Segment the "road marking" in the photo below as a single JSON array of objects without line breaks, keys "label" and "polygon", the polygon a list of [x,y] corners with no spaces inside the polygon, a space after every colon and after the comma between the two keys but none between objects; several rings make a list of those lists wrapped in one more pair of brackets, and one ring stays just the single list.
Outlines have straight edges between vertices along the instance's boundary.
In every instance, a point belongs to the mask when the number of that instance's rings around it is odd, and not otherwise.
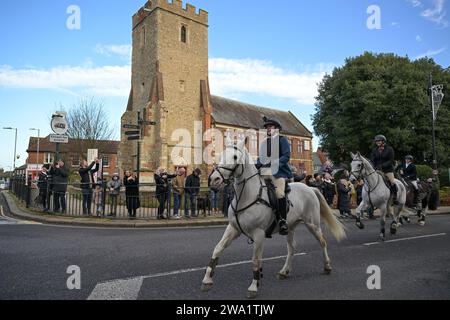
[{"label": "road marking", "polygon": [[376,245],[384,243],[400,242],[401,241],[412,240],[417,239],[428,238],[442,236],[448,235],[445,233],[438,233],[440,234],[422,235],[424,236],[411,237],[398,239],[390,240],[382,242],[375,242],[362,244],[365,246],[369,246]]},{"label": "road marking", "polygon": [[[155,274],[131,278],[113,280],[97,284],[87,299],[88,300],[137,300],[142,284],[145,279],[157,278],[194,272],[205,271],[207,267],[200,267],[198,268],[193,268]],[[246,264],[251,264],[253,260],[246,260],[217,266],[217,268],[224,268]],[[263,259],[263,261],[267,261],[285,259],[287,256],[278,256]],[[298,253],[293,256],[301,256],[306,255],[306,253]]]}]

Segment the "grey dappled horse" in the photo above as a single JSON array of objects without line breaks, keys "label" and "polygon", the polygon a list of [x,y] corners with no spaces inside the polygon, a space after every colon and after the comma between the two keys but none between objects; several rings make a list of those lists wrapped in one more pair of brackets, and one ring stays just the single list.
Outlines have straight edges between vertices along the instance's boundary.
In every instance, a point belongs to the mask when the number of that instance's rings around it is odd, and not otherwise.
[{"label": "grey dappled horse", "polygon": [[[216,246],[202,283],[202,291],[209,291],[213,285],[213,277],[220,257],[228,246],[243,233],[254,241],[254,246],[252,262],[253,280],[248,290],[248,298],[256,297],[261,280],[263,252],[263,246],[265,238],[265,231],[272,224],[274,217],[272,210],[267,204],[269,200],[266,190],[266,183],[261,177],[245,147],[245,141],[240,141],[236,145],[228,138],[226,144],[226,150],[222,153],[219,166],[211,176],[212,185],[218,187],[234,178],[234,187],[235,197],[229,209],[229,223],[221,241]],[[287,246],[288,252],[286,261],[283,268],[277,273],[280,279],[286,279],[291,272],[295,248],[295,229],[299,223],[303,221],[308,229],[319,242],[323,250],[325,272],[329,274],[332,270],[330,259],[327,252],[327,243],[323,235],[320,222],[321,218],[326,222],[331,232],[338,241],[345,237],[345,232],[343,226],[333,214],[319,190],[311,188],[301,183],[292,183],[291,187],[290,200],[292,204],[287,219],[289,231],[287,238]]]},{"label": "grey dappled horse", "polygon": [[[385,183],[382,174],[374,169],[371,163],[358,152],[356,155],[351,153],[353,160],[351,164],[351,181],[355,181],[357,179],[363,179],[365,183],[363,188],[362,197],[362,201],[356,211],[356,223],[359,228],[363,229],[364,225],[361,221],[361,215],[363,211],[367,211],[371,207],[377,208],[381,211],[380,228],[380,238],[384,241],[386,237],[385,232],[386,217],[387,213],[391,211],[391,191]],[[397,198],[400,205],[393,206],[393,221],[390,227],[391,234],[396,234],[399,223],[399,216],[405,205],[406,199],[406,190],[404,185],[400,180],[395,180],[398,190]]]}]

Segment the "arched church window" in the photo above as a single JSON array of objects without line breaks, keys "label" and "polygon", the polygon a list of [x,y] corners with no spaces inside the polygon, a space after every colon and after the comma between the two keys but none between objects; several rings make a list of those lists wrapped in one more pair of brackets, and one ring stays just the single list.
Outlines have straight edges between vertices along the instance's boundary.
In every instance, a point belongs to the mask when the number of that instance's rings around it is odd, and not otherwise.
[{"label": "arched church window", "polygon": [[181,28],[181,42],[186,43],[187,43],[187,30],[186,26],[183,25]]}]

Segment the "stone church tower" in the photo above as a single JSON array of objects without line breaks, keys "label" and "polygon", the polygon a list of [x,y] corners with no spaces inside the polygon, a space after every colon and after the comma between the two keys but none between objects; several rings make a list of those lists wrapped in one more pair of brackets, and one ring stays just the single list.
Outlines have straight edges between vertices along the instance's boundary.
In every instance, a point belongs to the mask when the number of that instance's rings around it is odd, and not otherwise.
[{"label": "stone church tower", "polygon": [[[195,7],[188,4],[183,8],[181,0],[174,0],[170,3],[166,0],[149,0],[132,18],[132,85],[127,108],[122,118],[122,124],[137,124],[138,111],[144,121],[157,121],[156,126],[143,126],[142,131],[140,169],[141,167],[141,182],[152,182],[154,170],[162,166],[173,172],[175,166],[183,164],[173,162],[170,156],[174,147],[180,141],[172,141],[172,133],[177,129],[184,129],[190,132],[193,141],[185,147],[191,148],[192,158],[194,154],[194,138],[195,122],[202,123],[203,131],[211,127],[211,106],[208,79],[208,13],[202,10],[197,13]],[[126,130],[122,128],[119,156],[119,165],[122,170],[135,170],[137,166],[137,141],[127,141]],[[184,159],[191,164],[194,159]],[[187,167],[192,170],[193,164]],[[198,136],[204,132],[196,132]]]}]

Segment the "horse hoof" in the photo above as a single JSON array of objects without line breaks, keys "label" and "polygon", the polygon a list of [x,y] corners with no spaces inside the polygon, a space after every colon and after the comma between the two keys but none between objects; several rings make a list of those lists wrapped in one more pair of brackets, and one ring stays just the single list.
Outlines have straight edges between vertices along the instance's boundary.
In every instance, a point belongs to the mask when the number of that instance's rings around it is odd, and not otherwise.
[{"label": "horse hoof", "polygon": [[420,221],[419,224],[421,226],[425,226],[425,221]]},{"label": "horse hoof", "polygon": [[381,234],[380,235],[380,241],[384,242],[385,240],[385,235]]},{"label": "horse hoof", "polygon": [[331,266],[325,266],[324,271],[324,272],[326,275],[330,275],[332,271],[332,270]]},{"label": "horse hoof", "polygon": [[279,274],[277,276],[278,280],[284,280],[288,279],[289,275],[288,277],[288,274],[277,273]]},{"label": "horse hoof", "polygon": [[397,233],[397,229],[392,227],[390,228],[390,232],[393,236],[394,235]]},{"label": "horse hoof", "polygon": [[357,222],[356,225],[360,230],[361,228],[361,230],[365,228],[364,224],[360,222]]},{"label": "horse hoof", "polygon": [[211,290],[213,286],[212,282],[211,284],[202,284],[201,289],[202,292],[207,292]]},{"label": "horse hoof", "polygon": [[411,219],[409,217],[405,219],[408,224],[411,223]]},{"label": "horse hoof", "polygon": [[247,295],[247,299],[255,299],[257,296],[257,291],[248,291]]}]

